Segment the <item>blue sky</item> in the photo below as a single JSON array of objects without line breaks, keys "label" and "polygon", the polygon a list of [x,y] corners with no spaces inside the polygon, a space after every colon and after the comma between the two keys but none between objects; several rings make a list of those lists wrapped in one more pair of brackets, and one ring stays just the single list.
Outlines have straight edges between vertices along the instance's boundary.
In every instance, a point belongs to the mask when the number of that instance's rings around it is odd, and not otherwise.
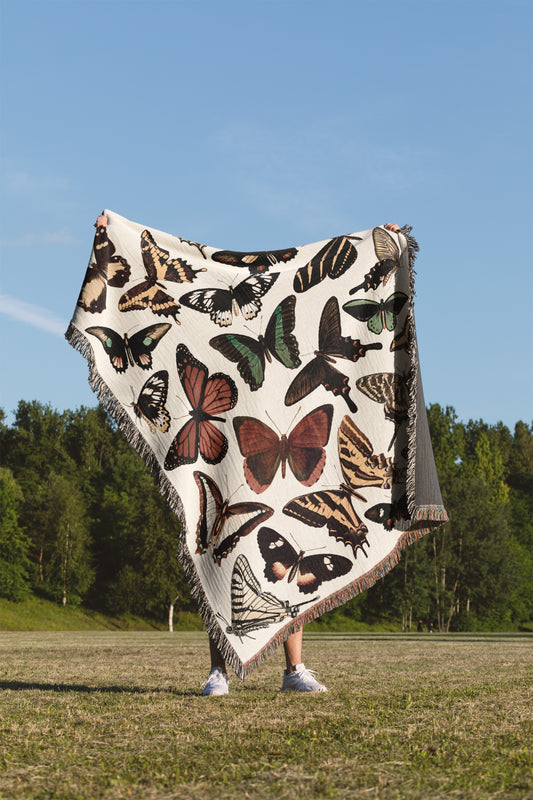
[{"label": "blue sky", "polygon": [[417,264],[416,314],[426,401],[454,407],[460,419],[501,420],[512,428],[518,419],[531,420],[533,405],[532,335],[533,83],[532,55],[533,3],[528,0],[384,0],[175,0],[142,2],[117,0],[1,0],[2,90],[0,330],[3,344],[0,401],[10,420],[19,400],[38,400],[59,409],[95,404],[85,362],[61,337],[72,313],[89,258],[96,216],[105,207],[143,224],[224,249],[273,249],[310,242],[392,221],[411,224],[421,249]]}]

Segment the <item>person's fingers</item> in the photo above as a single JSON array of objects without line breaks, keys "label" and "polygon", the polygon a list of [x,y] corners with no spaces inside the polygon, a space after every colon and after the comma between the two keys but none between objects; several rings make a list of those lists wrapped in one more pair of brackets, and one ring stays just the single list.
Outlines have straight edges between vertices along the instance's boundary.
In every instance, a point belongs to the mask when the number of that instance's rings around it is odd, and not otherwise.
[{"label": "person's fingers", "polygon": [[108,220],[107,216],[103,215],[99,215],[96,222],[97,227],[104,226],[105,228],[108,224]]},{"label": "person's fingers", "polygon": [[400,230],[400,228],[397,224],[393,223],[387,223],[384,225],[385,229],[395,232],[396,232]]}]

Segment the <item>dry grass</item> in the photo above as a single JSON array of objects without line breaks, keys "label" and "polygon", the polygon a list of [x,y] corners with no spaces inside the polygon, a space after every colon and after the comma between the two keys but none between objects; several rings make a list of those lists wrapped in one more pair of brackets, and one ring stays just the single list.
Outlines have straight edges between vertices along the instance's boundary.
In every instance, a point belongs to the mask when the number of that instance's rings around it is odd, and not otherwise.
[{"label": "dry grass", "polygon": [[20,799],[88,800],[93,798],[161,800],[171,798],[198,800],[240,798],[482,798],[533,798],[531,757],[533,638],[522,635],[457,636],[344,634],[306,636],[306,665],[318,668],[330,691],[327,695],[301,696],[279,694],[283,657],[280,651],[243,683],[233,677],[230,697],[207,699],[198,696],[200,683],[206,675],[207,639],[199,633],[0,633],[0,798]]}]

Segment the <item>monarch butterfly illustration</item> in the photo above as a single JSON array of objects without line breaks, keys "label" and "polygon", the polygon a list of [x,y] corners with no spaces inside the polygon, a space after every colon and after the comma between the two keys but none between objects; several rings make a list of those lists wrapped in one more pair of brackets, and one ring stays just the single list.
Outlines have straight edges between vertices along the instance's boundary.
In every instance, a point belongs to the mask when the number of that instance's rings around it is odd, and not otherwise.
[{"label": "monarch butterfly illustration", "polygon": [[231,625],[226,626],[226,633],[236,635],[242,640],[243,636],[248,636],[250,632],[267,627],[271,624],[278,623],[289,617],[295,618],[300,612],[302,606],[316,601],[317,597],[292,606],[288,601],[282,601],[270,593],[261,591],[260,585],[251,570],[248,559],[241,553],[237,558],[234,565],[231,582],[231,604],[232,612]]}]

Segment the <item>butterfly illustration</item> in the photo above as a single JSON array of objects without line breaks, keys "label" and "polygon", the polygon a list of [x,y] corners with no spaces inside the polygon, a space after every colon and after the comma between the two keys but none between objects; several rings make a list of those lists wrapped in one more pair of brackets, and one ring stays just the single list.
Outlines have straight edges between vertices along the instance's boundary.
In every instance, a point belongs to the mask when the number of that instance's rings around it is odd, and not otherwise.
[{"label": "butterfly illustration", "polygon": [[114,255],[115,247],[108,237],[106,226],[98,226],[95,234],[93,250],[95,261],[91,262],[88,266],[77,304],[86,311],[92,313],[101,313],[106,307],[107,286],[122,288],[130,278],[131,268],[125,258]]},{"label": "butterfly illustration", "polygon": [[280,275],[276,274],[252,275],[240,282],[235,287],[198,289],[187,293],[180,297],[180,301],[184,306],[203,313],[207,313],[216,324],[225,328],[233,323],[233,315],[237,316],[240,310],[243,316],[247,320],[255,318],[262,306],[261,299],[268,291]]},{"label": "butterfly illustration", "polygon": [[397,244],[387,231],[383,228],[377,227],[372,232],[375,251],[379,260],[364,277],[364,281],[362,283],[350,290],[349,295],[354,294],[361,289],[367,291],[371,289],[376,289],[381,283],[384,287],[391,276],[397,268],[399,263],[400,253]]},{"label": "butterfly illustration", "polygon": [[234,565],[231,582],[231,600],[232,614],[231,625],[226,626],[226,633],[236,635],[241,639],[252,631],[261,629],[282,621],[287,617],[296,618],[300,612],[301,607],[316,601],[316,597],[295,605],[290,605],[288,601],[282,601],[270,593],[261,591],[260,584],[252,572],[248,560],[244,555],[240,554],[237,558]]},{"label": "butterfly illustration", "polygon": [[272,356],[289,369],[293,369],[301,365],[298,344],[295,337],[292,333],[295,323],[295,295],[290,295],[281,302],[274,311],[267,326],[264,337],[260,334],[257,340],[249,336],[241,334],[222,334],[211,339],[209,344],[230,360],[237,363],[237,368],[242,378],[250,387],[251,391],[256,391],[263,385],[265,366],[265,357],[268,362],[272,362]]},{"label": "butterfly illustration", "polygon": [[163,323],[150,326],[129,337],[126,333],[122,338],[120,334],[109,328],[96,326],[87,328],[86,332],[97,337],[100,341],[115,371],[119,373],[125,372],[129,366],[136,364],[141,368],[146,370],[152,368],[152,358],[151,353],[171,327],[170,323]]},{"label": "butterfly illustration", "polygon": [[396,335],[391,343],[389,348],[391,352],[402,349],[408,349],[411,339],[411,322],[409,317],[407,317],[403,329]]},{"label": "butterfly illustration", "polygon": [[349,314],[359,321],[367,322],[368,329],[374,333],[379,334],[386,328],[389,332],[393,330],[397,321],[397,316],[400,312],[408,298],[407,295],[401,292],[395,292],[385,300],[376,301],[368,299],[357,299],[349,301],[343,305],[343,309]]},{"label": "butterfly illustration", "polygon": [[297,551],[286,539],[271,528],[264,527],[259,530],[257,537],[260,551],[265,561],[265,567],[264,574],[268,581],[273,583],[283,579],[288,574],[288,584],[296,578],[297,586],[302,593],[307,594],[315,591],[324,582],[346,575],[351,569],[353,565],[352,561],[346,557],[335,554],[313,554],[305,556],[303,550]]},{"label": "butterfly illustration", "polygon": [[321,406],[305,416],[288,435],[282,434],[281,439],[274,430],[264,423],[252,417],[234,417],[233,423],[241,453],[244,457],[244,472],[247,483],[254,492],[261,493],[270,486],[280,465],[282,478],[285,477],[287,460],[295,478],[306,486],[310,486],[317,481],[323,470],[326,458],[324,448],[329,438],[334,407],[330,404]]},{"label": "butterfly illustration", "polygon": [[400,519],[407,519],[409,516],[407,506],[407,499],[405,493],[398,501],[391,503],[380,503],[373,506],[365,513],[365,517],[371,521],[382,525],[388,531],[392,529],[396,521]]},{"label": "butterfly illustration", "polygon": [[118,309],[123,312],[148,308],[155,314],[159,316],[171,316],[179,324],[177,317],[180,306],[165,290],[165,285],[160,281],[168,281],[180,283],[193,281],[197,273],[205,270],[205,268],[195,270],[182,258],[171,259],[168,252],[157,245],[152,235],[148,230],[144,230],[141,235],[141,253],[146,273],[146,279],[123,294],[119,300]]},{"label": "butterfly illustration", "polygon": [[294,292],[304,292],[318,284],[328,276],[333,279],[340,277],[348,270],[357,259],[358,253],[351,240],[361,241],[361,237],[344,235],[333,238],[305,265],[296,272],[293,284]]},{"label": "butterfly illustration", "polygon": [[170,423],[170,415],[164,406],[167,398],[169,376],[167,370],[161,370],[150,376],[144,384],[140,392],[136,403],[132,404],[135,415],[141,420],[145,420],[149,427],[151,433],[155,433],[156,429],[165,432],[169,429]]},{"label": "butterfly illustration", "polygon": [[408,417],[409,397],[406,381],[404,377],[395,373],[376,373],[360,377],[355,384],[359,390],[373,401],[384,404],[384,417],[395,423],[395,433],[389,445],[389,450],[395,439],[398,427]]},{"label": "butterfly illustration", "polygon": [[361,344],[360,340],[341,336],[339,304],[336,297],[331,297],[326,303],[323,309],[319,325],[318,348],[315,352],[315,356],[295,377],[288,389],[285,398],[285,405],[291,405],[297,402],[321,385],[336,396],[341,395],[353,413],[357,412],[357,406],[349,395],[350,390],[348,377],[332,366],[337,358],[342,358],[354,362],[366,355],[367,350],[377,350],[383,348],[380,343]]},{"label": "butterfly illustration", "polygon": [[213,559],[218,565],[235,547],[240,539],[247,535],[274,513],[271,507],[259,503],[249,502],[242,502],[229,505],[229,500],[224,500],[219,488],[213,479],[201,472],[195,470],[194,477],[200,493],[200,515],[196,531],[197,553],[202,554],[206,553],[208,549],[212,549]]},{"label": "butterfly illustration", "polygon": [[181,343],[176,347],[176,360],[179,377],[184,391],[192,407],[189,413],[191,418],[180,430],[175,437],[165,457],[164,466],[165,470],[171,470],[182,465],[196,462],[199,451],[206,463],[213,464],[219,463],[225,456],[228,446],[226,437],[213,422],[225,422],[225,419],[215,415],[233,408],[237,402],[238,394],[236,386],[230,377],[222,373],[216,373],[209,377],[208,368],[194,357],[185,345]]},{"label": "butterfly illustration", "polygon": [[266,251],[244,252],[221,250],[211,254],[214,261],[237,267],[248,267],[252,274],[263,272],[276,263],[285,263],[293,259],[297,253],[297,248],[289,248],[284,250]]},{"label": "butterfly illustration", "polygon": [[338,454],[344,481],[338,490],[325,490],[298,497],[288,502],[283,509],[284,513],[314,527],[327,526],[329,535],[351,547],[356,558],[358,548],[367,556],[363,546],[368,543],[366,537],[368,530],[355,511],[352,504],[352,498],[367,502],[358,490],[363,487],[376,486],[389,489],[394,478],[394,464],[382,454],[374,457],[372,445],[368,439],[349,417],[345,416],[338,430]]}]

